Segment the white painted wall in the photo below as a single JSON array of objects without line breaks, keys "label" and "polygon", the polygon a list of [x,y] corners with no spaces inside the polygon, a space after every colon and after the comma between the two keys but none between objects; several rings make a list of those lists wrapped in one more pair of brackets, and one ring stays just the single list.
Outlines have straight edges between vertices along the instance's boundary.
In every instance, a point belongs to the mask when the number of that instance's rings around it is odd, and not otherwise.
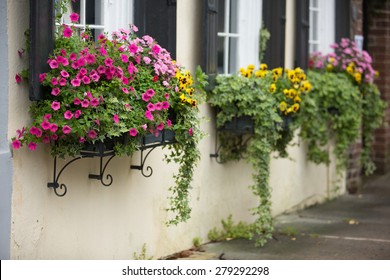
[{"label": "white painted wall", "polygon": [[[191,195],[192,217],[188,222],[172,227],[166,227],[164,223],[168,218],[164,209],[167,205],[168,188],[173,182],[172,177],[175,167],[162,162],[163,154],[159,148],[147,160],[154,170],[153,177],[145,178],[137,171],[129,169],[130,164],[138,164],[138,154],[132,158],[114,158],[107,170],[114,178],[112,186],[105,188],[98,182],[87,178],[89,172],[98,170],[98,160],[83,159],[70,166],[64,173],[60,181],[68,186],[68,195],[58,199],[46,185],[52,178],[52,161],[48,150],[39,145],[38,151],[33,152],[23,149],[15,151],[13,155],[11,254],[12,259],[131,259],[134,252],[140,252],[143,244],[146,244],[147,254],[156,258],[191,247],[193,237],[199,237],[206,242],[208,231],[215,226],[220,226],[220,221],[232,213],[234,219],[250,222],[254,219],[249,210],[257,204],[257,200],[248,188],[252,181],[250,166],[244,163],[231,163],[220,165],[208,156],[214,151],[215,124],[208,105],[202,105],[200,113],[210,120],[202,124],[203,129],[209,134],[200,144],[202,158],[196,171]],[[304,146],[290,148],[291,155],[295,161],[277,159],[272,161],[270,182],[273,189],[273,211],[275,215],[283,212],[302,203],[324,200],[327,190],[328,180],[326,167],[307,163],[304,157]],[[16,50],[24,44],[23,32],[28,27],[28,0],[8,1],[9,67],[9,113],[8,134],[10,138],[17,129],[30,121],[27,111],[29,105],[27,87],[16,85],[13,78],[15,73],[25,66],[18,58]],[[193,69],[201,54],[200,37],[201,21],[199,0],[177,0],[177,59],[181,64]],[[329,178],[335,178],[332,173]]]}]

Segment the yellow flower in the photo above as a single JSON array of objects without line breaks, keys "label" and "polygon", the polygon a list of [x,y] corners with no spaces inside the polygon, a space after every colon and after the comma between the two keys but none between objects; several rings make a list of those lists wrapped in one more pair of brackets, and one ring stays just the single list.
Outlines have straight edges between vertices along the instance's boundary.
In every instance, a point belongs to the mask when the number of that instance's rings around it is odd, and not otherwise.
[{"label": "yellow flower", "polygon": [[266,70],[258,70],[255,72],[255,76],[261,78],[266,76],[267,72]]},{"label": "yellow flower", "polygon": [[296,103],[300,103],[301,102],[301,98],[297,95],[294,99],[295,104]]},{"label": "yellow flower", "polygon": [[275,84],[271,84],[269,88],[269,91],[272,93],[276,91],[276,85]]},{"label": "yellow flower", "polygon": [[292,112],[296,113],[299,109],[300,107],[298,103],[296,103],[292,105],[291,108]]},{"label": "yellow flower", "polygon": [[251,71],[255,69],[255,65],[251,64],[250,63],[247,67],[247,69]]},{"label": "yellow flower", "polygon": [[311,91],[312,87],[312,86],[309,81],[304,81],[302,85],[304,90],[307,92]]},{"label": "yellow flower", "polygon": [[281,102],[279,107],[280,111],[284,112],[287,108],[287,106],[286,102],[283,101]]},{"label": "yellow flower", "polygon": [[296,90],[292,88],[293,89],[289,89],[287,96],[287,97],[291,99],[295,97],[297,94]]},{"label": "yellow flower", "polygon": [[361,83],[362,79],[362,76],[360,72],[356,72],[354,75],[356,82]]},{"label": "yellow flower", "polygon": [[260,66],[260,70],[263,70],[264,71],[268,69],[268,68],[267,64],[262,63]]},{"label": "yellow flower", "polygon": [[280,76],[281,76],[283,72],[283,68],[281,67],[279,67],[272,70],[272,71],[275,75]]},{"label": "yellow flower", "polygon": [[327,67],[327,68],[328,71],[332,71],[333,69],[333,65],[332,64],[328,64]]},{"label": "yellow flower", "polygon": [[377,69],[375,72],[375,76],[378,77],[379,77],[380,73]]}]

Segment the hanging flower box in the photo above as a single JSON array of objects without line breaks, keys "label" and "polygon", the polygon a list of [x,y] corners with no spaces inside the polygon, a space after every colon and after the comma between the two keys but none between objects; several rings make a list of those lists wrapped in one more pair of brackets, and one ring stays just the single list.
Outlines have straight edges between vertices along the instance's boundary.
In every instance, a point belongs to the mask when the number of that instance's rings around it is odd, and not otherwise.
[{"label": "hanging flower box", "polygon": [[235,134],[240,135],[249,134],[253,134],[254,132],[254,123],[253,119],[249,116],[238,116],[240,117],[235,116],[231,121],[226,122],[223,126],[218,128],[219,131],[229,132]]}]

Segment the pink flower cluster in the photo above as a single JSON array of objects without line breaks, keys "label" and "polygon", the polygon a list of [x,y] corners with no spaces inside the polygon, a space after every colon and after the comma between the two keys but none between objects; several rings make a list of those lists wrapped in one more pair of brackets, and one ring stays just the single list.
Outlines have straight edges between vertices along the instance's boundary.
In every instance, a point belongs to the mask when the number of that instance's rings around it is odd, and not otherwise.
[{"label": "pink flower cluster", "polygon": [[372,66],[372,59],[366,50],[360,51],[357,47],[355,42],[346,38],[342,38],[339,44],[334,43],[331,46],[336,52],[324,55],[320,52],[314,52],[311,56],[309,62],[309,67],[312,69],[325,69],[333,71],[349,71],[348,66],[353,65],[354,69],[352,71],[360,73],[362,77],[364,82],[368,83],[372,83],[377,73]]}]

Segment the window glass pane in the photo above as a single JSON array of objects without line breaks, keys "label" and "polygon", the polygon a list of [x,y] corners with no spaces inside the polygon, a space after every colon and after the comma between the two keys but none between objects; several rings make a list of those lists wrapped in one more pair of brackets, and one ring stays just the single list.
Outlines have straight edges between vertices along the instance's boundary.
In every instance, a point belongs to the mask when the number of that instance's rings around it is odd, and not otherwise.
[{"label": "window glass pane", "polygon": [[224,23],[225,15],[225,0],[221,0],[223,1],[219,1],[218,12],[218,32],[224,32],[225,30],[225,21]]},{"label": "window glass pane", "polygon": [[313,17],[312,22],[313,25],[312,32],[313,30],[312,35],[312,40],[318,40],[318,12],[314,12],[312,13]]},{"label": "window glass pane", "polygon": [[103,5],[102,0],[86,0],[86,16],[85,21],[86,25],[92,25],[92,24],[96,25],[100,25],[104,24],[103,19]]},{"label": "window glass pane", "polygon": [[228,71],[231,75],[232,74],[236,73],[239,69],[238,62],[237,63],[238,49],[238,38],[231,37],[229,41],[229,67]]},{"label": "window glass pane", "polygon": [[217,59],[218,73],[224,73],[224,55],[225,51],[224,50],[224,46],[225,38],[223,37],[218,37],[218,44],[217,55]]},{"label": "window glass pane", "polygon": [[310,2],[312,3],[310,3],[312,7],[317,8],[318,6],[318,0],[311,0]]},{"label": "window glass pane", "polygon": [[238,4],[238,0],[230,0],[230,20],[229,33],[238,33],[238,13],[239,15],[238,9],[239,5]]}]

